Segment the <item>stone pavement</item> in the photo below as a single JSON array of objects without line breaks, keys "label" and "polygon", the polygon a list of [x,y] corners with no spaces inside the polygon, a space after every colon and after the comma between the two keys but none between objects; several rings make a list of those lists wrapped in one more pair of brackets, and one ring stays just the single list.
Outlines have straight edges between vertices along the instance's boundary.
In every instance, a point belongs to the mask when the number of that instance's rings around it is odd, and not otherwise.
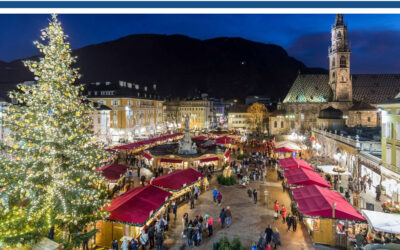
[{"label": "stone pavement", "polygon": [[[185,244],[188,250],[186,239],[182,237],[183,228],[182,217],[186,211],[189,215],[189,219],[193,219],[196,215],[200,215],[210,214],[214,219],[214,235],[210,238],[204,235],[202,245],[196,249],[212,249],[214,242],[219,240],[221,237],[226,236],[231,240],[237,235],[247,249],[251,249],[251,244],[258,241],[259,236],[265,229],[268,224],[273,228],[278,228],[280,234],[282,246],[279,249],[301,250],[302,249],[330,249],[326,247],[313,245],[307,232],[303,224],[299,222],[296,232],[287,232],[287,225],[283,224],[281,219],[275,221],[273,218],[273,202],[276,200],[290,209],[290,199],[288,194],[282,192],[282,188],[280,182],[276,181],[276,171],[271,169],[267,175],[267,191],[268,195],[265,203],[259,202],[256,204],[248,198],[246,189],[242,188],[238,185],[230,186],[223,186],[216,183],[215,176],[211,182],[209,190],[201,194],[199,199],[195,204],[195,208],[191,210],[188,204],[179,207],[177,220],[174,222],[172,214],[170,225],[170,229],[167,233],[167,238],[164,245],[168,249],[178,249]],[[229,205],[232,212],[232,224],[230,228],[221,229],[218,221],[220,210]],[[212,200],[212,191],[215,187],[221,191],[223,197],[222,202],[222,206],[215,205]],[[251,189],[256,188],[258,191],[261,181],[252,181],[250,184]]]}]

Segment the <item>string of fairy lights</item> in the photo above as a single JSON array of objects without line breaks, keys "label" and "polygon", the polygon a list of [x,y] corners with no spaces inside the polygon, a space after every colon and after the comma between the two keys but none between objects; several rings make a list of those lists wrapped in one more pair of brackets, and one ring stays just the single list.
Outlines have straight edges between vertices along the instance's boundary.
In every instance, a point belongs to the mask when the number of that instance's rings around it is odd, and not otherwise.
[{"label": "string of fairy lights", "polygon": [[7,157],[0,158],[0,241],[12,245],[31,244],[42,235],[47,235],[50,228],[54,226],[57,234],[64,235],[66,230],[71,234],[82,230],[83,226],[90,222],[105,218],[106,212],[101,209],[107,204],[106,195],[106,180],[101,175],[95,174],[93,170],[109,157],[96,140],[92,128],[91,113],[96,110],[81,94],[85,87],[74,83],[80,76],[77,68],[72,67],[76,60],[71,54],[71,49],[60,23],[54,14],[47,28],[41,31],[41,42],[37,41],[33,43],[44,56],[37,61],[24,61],[25,66],[33,73],[36,84],[29,86],[19,85],[18,90],[11,93],[9,97],[19,104],[8,104],[3,110],[3,125],[9,137],[0,145],[0,149]]}]

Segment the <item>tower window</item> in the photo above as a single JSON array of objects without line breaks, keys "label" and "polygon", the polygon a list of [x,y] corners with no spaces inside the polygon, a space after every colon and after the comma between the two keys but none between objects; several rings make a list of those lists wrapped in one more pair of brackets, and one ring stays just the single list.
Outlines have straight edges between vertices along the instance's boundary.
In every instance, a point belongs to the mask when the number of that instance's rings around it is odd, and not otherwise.
[{"label": "tower window", "polygon": [[333,58],[332,63],[332,67],[335,67],[335,60]]},{"label": "tower window", "polygon": [[340,61],[340,67],[346,67],[347,63],[346,61],[346,57],[345,56],[341,56]]},{"label": "tower window", "polygon": [[332,73],[332,78],[335,78],[336,76],[335,72]]},{"label": "tower window", "polygon": [[341,36],[341,32],[339,31],[337,35],[338,39],[339,38],[343,37]]}]

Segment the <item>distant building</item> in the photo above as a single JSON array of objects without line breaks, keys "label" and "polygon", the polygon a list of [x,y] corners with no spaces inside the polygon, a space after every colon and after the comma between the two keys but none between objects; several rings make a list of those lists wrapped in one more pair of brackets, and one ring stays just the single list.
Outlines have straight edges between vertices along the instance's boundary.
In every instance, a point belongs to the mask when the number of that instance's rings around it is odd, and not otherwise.
[{"label": "distant building", "polygon": [[343,112],[343,118],[347,127],[370,127],[379,126],[380,120],[377,110],[377,104],[393,98],[400,90],[400,74],[364,74],[356,75],[350,73],[350,57],[351,49],[347,37],[347,26],[344,22],[342,14],[338,14],[331,32],[331,45],[328,49],[329,65],[329,74],[299,74],[282,103],[278,104],[278,110],[285,110],[285,117],[288,121],[289,126],[284,133],[288,133],[292,130],[308,131],[317,126],[319,114],[321,110],[331,107],[339,110]]},{"label": "distant building", "polygon": [[247,110],[249,107],[249,105],[243,104],[235,104],[229,109],[228,114],[228,129],[231,130],[236,130],[240,132],[247,132],[251,130],[251,125],[249,117]]},{"label": "distant building", "polygon": [[164,102],[164,107],[163,105],[164,113],[164,122],[166,125],[168,130],[173,131],[174,131],[179,128],[180,128],[181,123],[182,122],[177,119],[180,117],[179,112],[180,99],[173,99],[172,100],[168,100]]},{"label": "distant building", "polygon": [[100,104],[105,105],[111,108],[110,123],[110,131],[113,142],[131,141],[137,138],[155,135],[165,130],[163,122],[163,101],[156,92],[156,85],[150,87],[124,81],[116,82],[95,82],[86,84],[87,95],[89,99]]},{"label": "distant building", "polygon": [[269,128],[269,134],[274,135],[278,135],[283,134],[288,130],[289,126],[287,117],[285,117],[286,115],[286,111],[284,110],[275,110],[269,114],[269,125],[268,130]]},{"label": "distant building", "polygon": [[245,104],[250,105],[257,102],[260,103],[264,104],[268,109],[269,110],[270,110],[275,106],[276,108],[276,103],[271,97],[265,96],[260,96],[256,95],[254,96],[247,96],[245,100]]},{"label": "distant building", "polygon": [[190,117],[190,126],[192,130],[198,130],[209,129],[211,125],[213,117],[213,112],[212,114],[213,106],[213,102],[204,97],[205,98],[190,100],[182,100],[179,102],[178,115],[178,122],[183,127],[185,117],[188,116]]},{"label": "distant building", "polygon": [[92,115],[93,119],[93,129],[96,136],[100,141],[102,141],[107,144],[107,145],[112,143],[112,140],[110,130],[110,113],[112,109],[105,105],[100,104],[98,103],[94,103],[94,108],[95,106],[96,110]]}]

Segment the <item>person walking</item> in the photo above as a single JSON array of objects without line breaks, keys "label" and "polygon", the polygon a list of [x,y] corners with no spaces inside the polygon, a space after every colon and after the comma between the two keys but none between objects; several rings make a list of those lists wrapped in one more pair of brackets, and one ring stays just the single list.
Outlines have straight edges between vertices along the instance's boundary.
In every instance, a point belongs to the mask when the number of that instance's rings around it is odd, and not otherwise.
[{"label": "person walking", "polygon": [[222,195],[221,192],[218,192],[217,196],[218,206],[222,205],[221,204],[222,199]]},{"label": "person walking", "polygon": [[130,243],[129,246],[131,250],[139,250],[139,243],[136,238],[133,238]]},{"label": "person walking", "polygon": [[282,208],[280,212],[282,217],[283,223],[287,222],[286,221],[287,210],[285,206],[286,205],[282,205]]},{"label": "person walking", "polygon": [[112,243],[112,250],[118,250],[119,244],[118,246],[118,241],[116,240],[115,239]]},{"label": "person walking", "polygon": [[183,223],[183,227],[186,228],[188,224],[188,213],[184,213],[182,220]]},{"label": "person walking", "polygon": [[275,228],[275,232],[273,232],[272,239],[272,240],[274,244],[274,249],[278,248],[276,247],[279,246],[281,245],[280,240],[280,236],[279,232],[277,228]]},{"label": "person walking", "polygon": [[258,203],[257,202],[257,190],[255,189],[253,190],[253,194],[254,204]]},{"label": "person walking", "polygon": [[157,250],[162,250],[163,248],[163,243],[164,239],[163,232],[161,229],[158,233],[157,231],[155,238],[156,238],[156,242]]},{"label": "person walking", "polygon": [[194,207],[195,196],[192,192],[190,195],[190,209],[193,209]]},{"label": "person walking", "polygon": [[231,211],[229,206],[228,205],[225,211],[226,217],[226,224],[227,228],[229,228],[231,224],[231,222],[232,216]]},{"label": "person walking", "polygon": [[188,224],[188,225],[186,229],[186,232],[187,242],[190,249],[192,246],[192,236],[193,230],[192,226],[192,222],[191,220]]},{"label": "person walking", "polygon": [[276,200],[274,203],[274,212],[275,210],[274,215],[274,219],[278,219],[279,208],[280,206],[278,201]]},{"label": "person walking", "polygon": [[153,248],[154,247],[154,243],[155,229],[154,223],[151,223],[149,228],[148,231],[148,236],[149,240],[150,248]]},{"label": "person walking", "polygon": [[197,201],[199,194],[199,188],[197,185],[194,187],[195,194],[195,198]]},{"label": "person walking", "polygon": [[273,230],[272,230],[270,225],[268,225],[268,226],[265,230],[266,245],[267,243],[268,245],[271,241],[273,233]]},{"label": "person walking", "polygon": [[247,191],[249,199],[250,203],[252,199],[252,193],[253,193],[251,189],[249,188]]},{"label": "person walking", "polygon": [[372,182],[372,180],[369,176],[367,183],[368,181],[369,190],[371,190]]},{"label": "person walking", "polygon": [[207,226],[209,235],[208,233],[208,235],[209,237],[213,235],[213,218],[211,216],[207,215],[206,214]]},{"label": "person walking", "polygon": [[203,229],[202,220],[203,222],[202,218],[200,218],[197,225],[198,229],[198,245],[200,245],[202,241],[202,235]]},{"label": "person walking", "polygon": [[292,225],[291,216],[290,214],[289,214],[286,219],[287,227],[288,227],[287,232],[289,232]]},{"label": "person walking", "polygon": [[260,236],[259,241],[258,239],[257,250],[265,250],[266,242],[265,243],[265,238],[263,233],[261,233]]},{"label": "person walking", "polygon": [[145,250],[148,243],[148,237],[147,230],[143,230],[143,231],[139,238],[140,243],[142,247],[142,250]]},{"label": "person walking", "polygon": [[219,220],[221,225],[221,228],[224,228],[225,223],[226,215],[224,208],[222,208],[219,216]]},{"label": "person walking", "polygon": [[296,232],[297,226],[297,220],[295,215],[292,215],[291,218],[291,222],[293,230],[293,232]]},{"label": "person walking", "polygon": [[146,178],[143,174],[140,178],[142,186],[146,185],[145,184],[145,182]]},{"label": "person walking", "polygon": [[213,193],[213,200],[216,205],[217,201],[216,198],[217,200],[218,190],[216,189],[214,189],[212,195]]},{"label": "person walking", "polygon": [[123,243],[121,245],[121,250],[129,250],[129,246],[128,242],[126,238],[124,238]]},{"label": "person walking", "polygon": [[345,194],[345,198],[347,202],[350,202],[350,193],[348,189],[346,189]]},{"label": "person walking", "polygon": [[381,186],[379,185],[377,185],[376,190],[376,200],[379,201],[380,201],[381,191]]}]

